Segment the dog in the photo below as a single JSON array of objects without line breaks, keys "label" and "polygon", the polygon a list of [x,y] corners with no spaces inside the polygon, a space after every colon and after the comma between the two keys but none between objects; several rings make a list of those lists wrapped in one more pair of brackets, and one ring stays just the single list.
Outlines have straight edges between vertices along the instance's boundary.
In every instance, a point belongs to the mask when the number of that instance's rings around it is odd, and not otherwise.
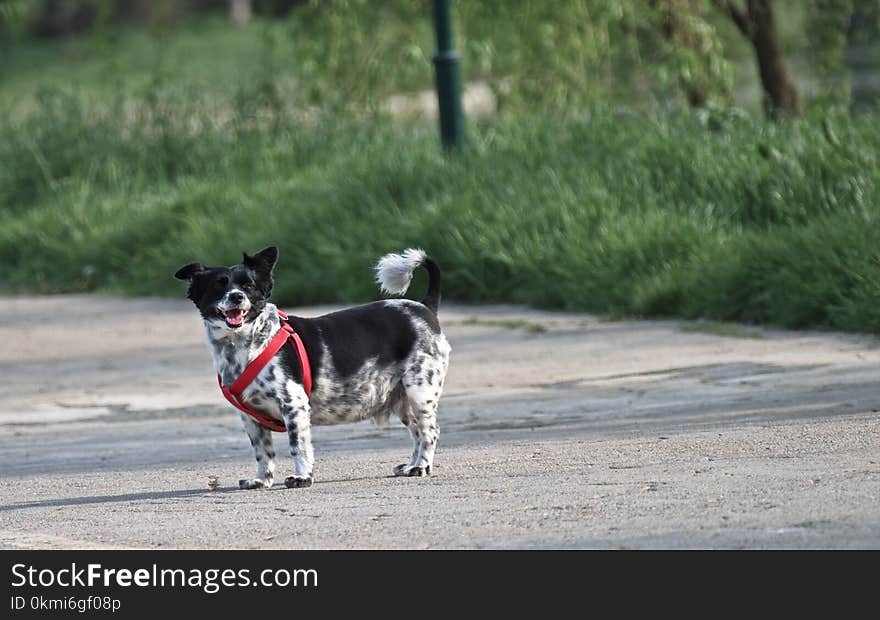
[{"label": "dog", "polygon": [[[393,468],[394,476],[430,476],[439,435],[437,411],[452,350],[438,323],[441,272],[437,264],[422,250],[412,248],[383,256],[376,266],[376,280],[385,294],[404,295],[417,268],[424,268],[428,274],[428,292],[421,302],[404,299],[386,299],[311,318],[285,317],[270,300],[278,251],[273,245],[250,256],[246,251],[240,264],[227,267],[207,267],[197,261],[179,268],[174,277],[189,282],[187,297],[195,304],[203,319],[209,348],[221,386],[230,386],[264,349],[286,322],[300,338],[307,358],[303,360],[292,342],[285,343],[241,394],[241,400],[250,409],[286,431],[295,472],[284,480],[288,488],[310,487],[314,481],[311,426],[354,422],[369,419],[381,425],[395,414],[411,432],[414,446],[410,460]],[[238,482],[241,489],[271,488],[276,474],[272,430],[242,411],[241,418],[258,462],[255,476]],[[310,394],[306,388],[308,373],[312,377]]]}]

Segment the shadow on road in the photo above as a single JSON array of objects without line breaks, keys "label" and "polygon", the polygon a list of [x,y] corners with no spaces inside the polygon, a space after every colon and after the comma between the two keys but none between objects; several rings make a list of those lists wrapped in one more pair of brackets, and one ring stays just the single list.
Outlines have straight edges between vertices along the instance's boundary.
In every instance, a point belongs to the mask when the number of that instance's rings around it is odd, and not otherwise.
[{"label": "shadow on road", "polygon": [[115,503],[134,501],[172,499],[221,493],[227,493],[240,490],[234,487],[225,487],[213,491],[198,489],[192,489],[112,495],[77,497],[71,498],[53,499],[4,505],[0,505],[0,512],[12,511],[30,508],[75,506],[80,505]]},{"label": "shadow on road", "polygon": [[[135,501],[140,501],[174,499],[241,492],[245,492],[238,487],[221,487],[215,490],[199,489],[188,489],[135,493],[52,499],[28,502],[0,505],[0,512],[6,512],[32,508],[63,507],[98,504],[121,503]],[[360,478],[340,478],[329,480],[320,480],[321,484],[344,483],[371,480],[375,481],[376,477],[362,477]],[[276,483],[269,491],[287,490],[283,483]],[[385,478],[397,478],[396,476],[390,475]],[[265,492],[264,489],[250,492]]]}]

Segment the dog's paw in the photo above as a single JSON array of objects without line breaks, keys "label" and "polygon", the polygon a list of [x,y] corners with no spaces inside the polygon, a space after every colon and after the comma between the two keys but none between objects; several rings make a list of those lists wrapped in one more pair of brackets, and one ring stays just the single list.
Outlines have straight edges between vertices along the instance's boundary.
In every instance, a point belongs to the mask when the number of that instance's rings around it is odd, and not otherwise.
[{"label": "dog's paw", "polygon": [[400,464],[394,468],[393,472],[395,476],[418,477],[425,477],[431,475],[431,466],[414,466],[407,464]]},{"label": "dog's paw", "polygon": [[248,490],[266,488],[271,488],[273,481],[271,478],[266,479],[252,478],[239,479],[239,488],[243,490]]},{"label": "dog's paw", "polygon": [[288,476],[285,480],[285,484],[287,488],[304,488],[309,487],[313,484],[313,479],[311,476],[305,477],[292,476]]}]

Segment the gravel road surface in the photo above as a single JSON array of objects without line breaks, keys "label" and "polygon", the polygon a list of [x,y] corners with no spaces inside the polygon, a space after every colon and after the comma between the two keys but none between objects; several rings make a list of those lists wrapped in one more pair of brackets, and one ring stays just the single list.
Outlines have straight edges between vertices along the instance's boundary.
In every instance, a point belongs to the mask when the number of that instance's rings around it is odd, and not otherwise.
[{"label": "gravel road surface", "polygon": [[[237,416],[217,390],[199,319],[188,301],[90,296],[0,298],[0,463],[5,479],[0,491],[0,549],[211,548],[880,548],[880,342],[870,336],[790,332],[706,323],[600,321],[590,316],[541,312],[513,307],[443,305],[440,318],[454,351],[439,415],[441,437],[433,478],[390,478],[391,467],[409,456],[409,433],[397,423],[380,429],[368,423],[314,429],[316,484],[308,489],[237,490],[237,480],[252,473],[254,459]],[[276,435],[280,480],[292,467],[281,435]],[[332,308],[301,308],[288,310],[308,317]],[[208,476],[219,477],[218,490],[206,489]]]}]

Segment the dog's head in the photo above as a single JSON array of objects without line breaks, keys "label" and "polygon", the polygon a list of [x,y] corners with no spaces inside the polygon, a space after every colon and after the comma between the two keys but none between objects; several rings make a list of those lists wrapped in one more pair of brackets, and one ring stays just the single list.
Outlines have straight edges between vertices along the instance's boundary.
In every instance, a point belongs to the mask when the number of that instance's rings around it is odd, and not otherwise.
[{"label": "dog's head", "polygon": [[242,263],[229,267],[207,267],[200,263],[191,263],[180,268],[175,274],[176,278],[189,281],[187,297],[192,300],[199,310],[207,324],[232,330],[236,330],[253,321],[263,310],[272,292],[273,282],[272,272],[278,256],[278,249],[272,245],[251,256],[245,252]]}]

